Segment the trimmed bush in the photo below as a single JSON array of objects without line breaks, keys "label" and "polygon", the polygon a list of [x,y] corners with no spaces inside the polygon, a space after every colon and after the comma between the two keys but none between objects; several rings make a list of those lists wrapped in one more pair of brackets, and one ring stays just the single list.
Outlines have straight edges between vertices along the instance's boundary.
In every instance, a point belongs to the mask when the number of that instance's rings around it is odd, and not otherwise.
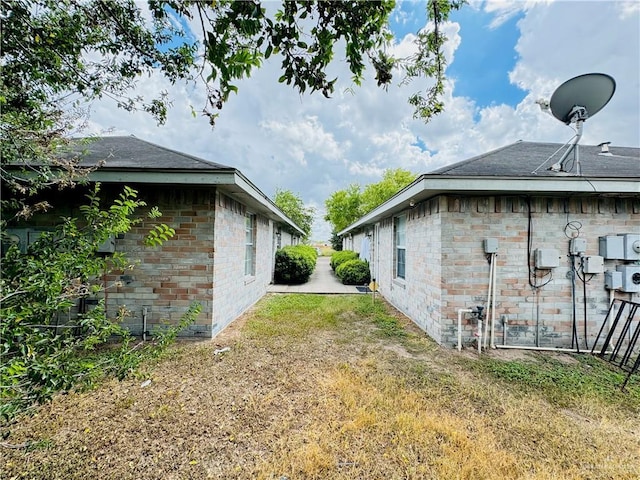
[{"label": "trimmed bush", "polygon": [[296,245],[294,246],[286,246],[276,251],[274,279],[275,283],[284,284],[299,284],[307,282],[314,270],[316,265],[317,255],[315,248],[307,245]]},{"label": "trimmed bush", "polygon": [[335,271],[337,271],[338,266],[343,263],[350,260],[358,259],[359,255],[357,252],[349,250],[342,250],[344,251],[339,251],[332,254],[330,262],[331,268]]},{"label": "trimmed bush", "polygon": [[352,260],[349,260],[339,265],[336,270],[336,274],[341,280],[344,285],[361,285],[368,284],[371,280],[369,268],[369,263],[363,260],[356,259]]}]

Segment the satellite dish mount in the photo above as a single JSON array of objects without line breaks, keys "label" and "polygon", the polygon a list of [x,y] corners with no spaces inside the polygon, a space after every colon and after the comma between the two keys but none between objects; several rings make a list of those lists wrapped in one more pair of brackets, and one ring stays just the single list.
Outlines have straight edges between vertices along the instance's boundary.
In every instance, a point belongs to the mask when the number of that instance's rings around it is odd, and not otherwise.
[{"label": "satellite dish mount", "polygon": [[603,108],[613,96],[616,86],[615,80],[609,75],[598,73],[591,73],[578,76],[566,81],[556,89],[551,98],[549,104],[552,115],[557,119],[568,125],[575,123],[576,134],[564,145],[568,147],[560,159],[548,169],[555,172],[562,172],[569,173],[565,169],[565,163],[571,152],[574,152],[574,162],[576,166],[576,174],[581,175],[578,144],[582,136],[584,122]]}]

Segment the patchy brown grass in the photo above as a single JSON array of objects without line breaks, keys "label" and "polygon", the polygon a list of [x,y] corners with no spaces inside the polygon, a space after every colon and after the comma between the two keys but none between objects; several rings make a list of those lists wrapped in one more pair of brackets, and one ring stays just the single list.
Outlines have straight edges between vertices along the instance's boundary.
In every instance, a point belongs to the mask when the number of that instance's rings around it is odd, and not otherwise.
[{"label": "patchy brown grass", "polygon": [[[106,384],[90,392],[61,395],[34,416],[14,424],[6,442],[23,448],[0,448],[1,478],[56,479],[443,479],[580,479],[587,478],[640,479],[640,403],[636,397],[603,399],[595,393],[576,398],[530,387],[526,382],[507,381],[490,373],[493,363],[485,365],[469,354],[439,347],[388,305],[370,307],[371,296],[270,295],[212,342],[179,344],[168,358],[148,368],[145,377]],[[541,361],[537,355],[525,354],[517,359],[489,359],[493,362]],[[499,363],[519,373],[523,367],[518,363]],[[231,347],[227,353],[213,354],[221,347]],[[146,377],[152,380],[149,386],[141,387]],[[572,360],[565,368],[577,368]]]}]

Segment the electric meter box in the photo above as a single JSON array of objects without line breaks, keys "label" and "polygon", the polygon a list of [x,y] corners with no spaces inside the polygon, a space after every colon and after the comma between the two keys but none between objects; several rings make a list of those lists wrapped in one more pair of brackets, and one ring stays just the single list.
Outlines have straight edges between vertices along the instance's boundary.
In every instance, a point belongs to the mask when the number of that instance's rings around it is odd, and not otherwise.
[{"label": "electric meter box", "polygon": [[599,255],[607,259],[624,259],[624,240],[623,236],[617,235],[611,235],[599,237]]},{"label": "electric meter box", "polygon": [[111,235],[107,240],[100,245],[97,250],[98,253],[104,253],[106,254],[115,253],[115,247],[116,245],[115,240],[115,236]]},{"label": "electric meter box", "polygon": [[585,238],[572,238],[570,241],[570,255],[576,255],[581,254],[586,252],[587,242]]},{"label": "electric meter box", "polygon": [[534,252],[534,256],[535,268],[540,269],[550,269],[555,268],[559,266],[559,254],[556,249],[548,248],[542,249],[536,249]]},{"label": "electric meter box", "polygon": [[622,288],[622,272],[616,271],[611,271],[609,270],[604,273],[604,283],[605,289],[612,290],[618,290]]},{"label": "electric meter box", "polygon": [[640,265],[617,265],[616,270],[621,273],[622,279],[622,284],[619,291],[633,293],[640,292]]},{"label": "electric meter box", "polygon": [[584,257],[583,270],[585,274],[598,274],[603,273],[604,267],[604,260],[602,256],[597,256],[593,255],[595,256],[590,256]]},{"label": "electric meter box", "polygon": [[484,252],[488,254],[495,253],[497,253],[498,249],[498,239],[496,238],[486,238],[483,243],[484,247]]},{"label": "electric meter box", "polygon": [[624,260],[640,260],[640,234],[625,234],[620,236],[624,237],[623,238],[624,250]]}]

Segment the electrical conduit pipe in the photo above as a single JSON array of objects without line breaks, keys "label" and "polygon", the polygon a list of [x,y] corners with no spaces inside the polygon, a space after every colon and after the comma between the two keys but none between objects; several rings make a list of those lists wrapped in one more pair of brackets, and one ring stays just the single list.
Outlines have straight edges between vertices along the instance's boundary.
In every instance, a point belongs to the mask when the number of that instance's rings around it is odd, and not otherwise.
[{"label": "electrical conduit pipe", "polygon": [[[491,303],[493,283],[494,265],[494,255],[493,252],[490,256],[490,265],[489,280],[487,296],[486,318],[489,319],[489,314],[491,310]],[[486,344],[487,338],[485,334],[484,345],[485,351],[487,346]]]},{"label": "electrical conduit pipe", "polygon": [[496,349],[495,338],[495,314],[496,296],[497,274],[497,269],[496,254],[493,254],[492,262],[493,268],[493,275],[492,282],[493,280],[492,296],[491,327],[491,333],[490,331],[491,339],[491,348]]}]

